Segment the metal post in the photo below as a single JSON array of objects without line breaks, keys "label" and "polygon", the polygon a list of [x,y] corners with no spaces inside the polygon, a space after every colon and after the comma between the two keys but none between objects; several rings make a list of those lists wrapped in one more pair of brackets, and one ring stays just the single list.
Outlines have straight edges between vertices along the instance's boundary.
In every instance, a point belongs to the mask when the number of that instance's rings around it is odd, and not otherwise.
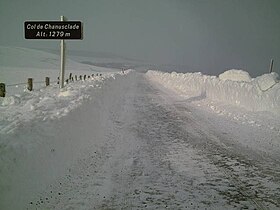
[{"label": "metal post", "polygon": [[[65,43],[63,38],[61,41],[61,63],[60,78],[60,88],[61,90],[64,86],[64,82],[65,68]],[[61,21],[64,21],[64,16],[61,16]]]},{"label": "metal post", "polygon": [[270,67],[269,73],[272,73],[273,70],[273,66],[274,60],[272,59],[271,58]]}]

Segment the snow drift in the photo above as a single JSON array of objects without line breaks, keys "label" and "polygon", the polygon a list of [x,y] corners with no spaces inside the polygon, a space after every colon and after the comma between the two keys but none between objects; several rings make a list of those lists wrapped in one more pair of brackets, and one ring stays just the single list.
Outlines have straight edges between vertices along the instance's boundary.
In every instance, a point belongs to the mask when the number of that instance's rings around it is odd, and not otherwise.
[{"label": "snow drift", "polygon": [[261,76],[256,78],[255,80],[257,83],[259,87],[262,91],[266,91],[275,85],[278,81],[278,74],[274,72],[270,74],[265,74]]},{"label": "snow drift", "polygon": [[218,76],[220,77],[204,75],[200,73],[178,73],[174,72],[170,73],[166,73],[158,71],[149,70],[146,74],[148,78],[157,82],[168,88],[195,99],[202,99],[206,98],[215,101],[219,101],[228,104],[239,106],[251,111],[268,111],[276,113],[280,113],[280,85],[277,73],[265,74],[252,80],[250,76],[247,72],[236,70],[230,70]]},{"label": "snow drift", "polygon": [[250,82],[251,80],[251,78],[248,72],[241,70],[232,69],[232,70],[225,71],[225,72],[219,75],[219,79],[223,80],[238,81]]}]

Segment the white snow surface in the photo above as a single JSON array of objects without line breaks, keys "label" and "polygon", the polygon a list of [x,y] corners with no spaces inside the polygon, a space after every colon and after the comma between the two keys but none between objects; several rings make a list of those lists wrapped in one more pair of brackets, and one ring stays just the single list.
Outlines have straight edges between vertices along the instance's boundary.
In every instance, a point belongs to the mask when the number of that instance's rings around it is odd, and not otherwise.
[{"label": "white snow surface", "polygon": [[275,73],[263,75],[255,79],[249,81],[249,77],[247,77],[248,81],[240,81],[244,79],[243,75],[248,75],[242,71],[229,71],[230,73],[225,74],[227,80],[222,80],[215,76],[210,76],[199,73],[175,73],[177,72],[167,73],[151,70],[147,72],[149,78],[161,84],[166,87],[186,96],[192,101],[197,101],[203,99],[207,99],[216,102],[222,102],[223,104],[236,106],[244,108],[249,111],[266,111],[280,114],[280,82],[276,79],[278,75]]},{"label": "white snow surface", "polygon": [[[0,62],[1,72],[7,67],[12,68],[18,67],[26,69],[27,68],[58,70],[60,69],[60,56],[58,55],[39,50],[26,48],[16,47],[12,47],[0,46]],[[77,70],[81,71],[86,70],[103,71],[103,72],[107,71],[111,72],[112,71],[117,71],[117,69],[112,69],[83,64],[72,60],[68,59],[67,48],[66,49],[66,64],[65,68],[70,71]]]},{"label": "white snow surface", "polygon": [[[1,168],[0,175],[0,199],[1,207],[5,207],[5,209],[21,209],[32,195],[43,189],[55,179],[65,173],[66,168],[76,160],[86,150],[93,145],[92,141],[94,138],[94,145],[99,145],[104,135],[103,123],[106,118],[107,106],[114,104],[115,98],[123,88],[122,82],[133,75],[133,71],[129,70],[125,74],[117,73],[105,73],[101,76],[97,76],[91,79],[84,81],[79,81],[68,84],[61,92],[56,85],[45,88],[41,88],[32,92],[26,91],[22,93],[0,99],[0,147],[1,153],[0,164]],[[35,125],[36,129],[32,130]],[[17,202],[13,203],[16,198]]]},{"label": "white snow surface", "polygon": [[[78,81],[67,85],[64,89],[60,90],[56,84],[54,84],[48,87],[44,87],[33,91],[29,91],[25,89],[20,93],[2,98],[0,98],[0,109],[1,113],[0,120],[0,134],[5,134],[13,132],[13,130],[17,129],[18,125],[22,125],[22,123],[36,119],[42,120],[44,121],[50,119],[56,119],[64,116],[81,105],[84,101],[89,99],[92,89],[99,89],[106,83],[124,76],[119,73],[103,73],[102,76],[96,76],[85,81]],[[132,71],[129,70],[124,73],[127,74]]]},{"label": "white snow surface", "polygon": [[266,91],[271,88],[280,81],[278,79],[278,74],[274,72],[273,72],[269,74],[265,74],[256,78],[255,80],[257,83],[259,87],[262,91]]},{"label": "white snow surface", "polygon": [[240,81],[249,82],[251,81],[251,77],[250,77],[249,73],[243,70],[230,69],[232,70],[228,70],[219,75],[219,79],[223,80]]}]

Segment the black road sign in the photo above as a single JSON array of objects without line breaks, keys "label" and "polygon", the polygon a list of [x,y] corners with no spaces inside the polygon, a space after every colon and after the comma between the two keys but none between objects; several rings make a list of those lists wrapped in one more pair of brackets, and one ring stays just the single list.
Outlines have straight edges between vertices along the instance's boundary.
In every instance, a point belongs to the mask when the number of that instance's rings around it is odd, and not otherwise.
[{"label": "black road sign", "polygon": [[25,39],[77,39],[82,39],[82,23],[79,21],[26,21],[24,23]]}]

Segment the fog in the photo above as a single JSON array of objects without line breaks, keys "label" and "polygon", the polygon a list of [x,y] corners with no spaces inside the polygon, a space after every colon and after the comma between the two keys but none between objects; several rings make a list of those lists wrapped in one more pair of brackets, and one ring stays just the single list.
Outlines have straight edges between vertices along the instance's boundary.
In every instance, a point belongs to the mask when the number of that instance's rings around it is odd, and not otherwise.
[{"label": "fog", "polygon": [[271,57],[275,60],[274,70],[280,74],[280,0],[162,0],[85,0],[81,1],[73,0],[50,0],[46,1],[30,0],[13,1],[9,0],[0,0],[0,23],[1,27],[0,38],[0,45],[7,46],[16,46],[32,48],[38,48],[59,49],[59,41],[51,40],[24,40],[23,22],[29,20],[59,20],[62,14],[70,20],[79,20],[83,22],[84,28],[84,39],[77,41],[67,41],[67,49],[111,53],[156,64],[174,64],[187,66],[185,71],[200,71],[210,74],[219,74],[225,70],[234,68],[247,70],[253,77],[268,72]]}]

